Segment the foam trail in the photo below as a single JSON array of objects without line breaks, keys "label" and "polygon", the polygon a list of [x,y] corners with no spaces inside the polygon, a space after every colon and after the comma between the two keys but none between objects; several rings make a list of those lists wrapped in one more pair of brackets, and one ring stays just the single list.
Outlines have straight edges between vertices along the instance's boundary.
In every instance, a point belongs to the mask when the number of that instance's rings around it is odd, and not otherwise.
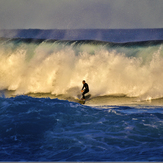
[{"label": "foam trail", "polygon": [[72,96],[79,92],[82,85],[81,81],[84,79],[89,83],[91,92],[90,92],[93,96],[116,94],[124,94],[131,97],[139,96],[145,98],[156,98],[163,97],[163,73],[162,75],[163,67],[163,54],[162,45],[143,47],[112,47],[101,45],[93,45],[88,43],[82,44],[70,44],[67,42],[62,43],[56,42],[48,43],[50,42],[43,42],[39,44],[22,42],[16,43],[11,41],[0,45],[0,90],[6,89],[9,90],[16,90],[15,94],[37,93],[37,92],[57,94],[69,94]]}]

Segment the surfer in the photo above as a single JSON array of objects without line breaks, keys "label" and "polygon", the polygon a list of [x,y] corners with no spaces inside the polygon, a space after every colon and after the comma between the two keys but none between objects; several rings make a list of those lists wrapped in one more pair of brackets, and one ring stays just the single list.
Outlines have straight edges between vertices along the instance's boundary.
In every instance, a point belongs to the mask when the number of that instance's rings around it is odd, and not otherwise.
[{"label": "surfer", "polygon": [[85,80],[82,81],[83,85],[81,92],[82,92],[82,96],[81,100],[85,100],[85,94],[89,92],[89,87],[87,83],[86,84]]}]

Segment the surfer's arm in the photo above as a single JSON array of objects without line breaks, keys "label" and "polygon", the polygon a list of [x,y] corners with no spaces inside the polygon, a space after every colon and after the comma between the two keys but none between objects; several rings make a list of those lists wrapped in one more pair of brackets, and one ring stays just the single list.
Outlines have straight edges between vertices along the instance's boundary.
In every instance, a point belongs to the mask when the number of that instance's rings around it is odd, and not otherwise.
[{"label": "surfer's arm", "polygon": [[84,90],[85,85],[83,85],[82,90]]},{"label": "surfer's arm", "polygon": [[84,84],[81,90],[81,92],[84,92],[84,86],[85,88]]},{"label": "surfer's arm", "polygon": [[88,89],[88,85],[85,83],[82,88],[83,91]]}]

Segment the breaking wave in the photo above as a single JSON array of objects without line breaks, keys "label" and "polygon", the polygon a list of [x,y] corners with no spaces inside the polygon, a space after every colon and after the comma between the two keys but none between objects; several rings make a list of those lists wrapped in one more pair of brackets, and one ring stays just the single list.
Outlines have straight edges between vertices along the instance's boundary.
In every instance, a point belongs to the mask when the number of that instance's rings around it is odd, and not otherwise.
[{"label": "breaking wave", "polygon": [[32,93],[37,93],[66,94],[73,96],[80,92],[82,85],[81,81],[85,79],[90,87],[90,92],[92,96],[97,96],[117,94],[123,94],[130,97],[157,98],[163,97],[163,56],[162,41],[130,42],[132,43],[113,43],[94,41],[60,41],[48,40],[26,39],[0,39],[0,91],[5,89],[14,91],[16,95]]}]

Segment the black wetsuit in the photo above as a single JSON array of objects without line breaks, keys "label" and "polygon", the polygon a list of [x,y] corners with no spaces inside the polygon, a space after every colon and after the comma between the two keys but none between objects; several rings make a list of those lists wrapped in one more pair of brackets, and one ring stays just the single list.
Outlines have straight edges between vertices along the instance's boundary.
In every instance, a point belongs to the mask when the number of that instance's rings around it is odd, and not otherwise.
[{"label": "black wetsuit", "polygon": [[89,92],[89,87],[87,83],[86,83],[84,84],[83,85],[82,90],[84,90],[84,92],[82,94],[83,97],[81,98],[85,99],[85,94]]}]

